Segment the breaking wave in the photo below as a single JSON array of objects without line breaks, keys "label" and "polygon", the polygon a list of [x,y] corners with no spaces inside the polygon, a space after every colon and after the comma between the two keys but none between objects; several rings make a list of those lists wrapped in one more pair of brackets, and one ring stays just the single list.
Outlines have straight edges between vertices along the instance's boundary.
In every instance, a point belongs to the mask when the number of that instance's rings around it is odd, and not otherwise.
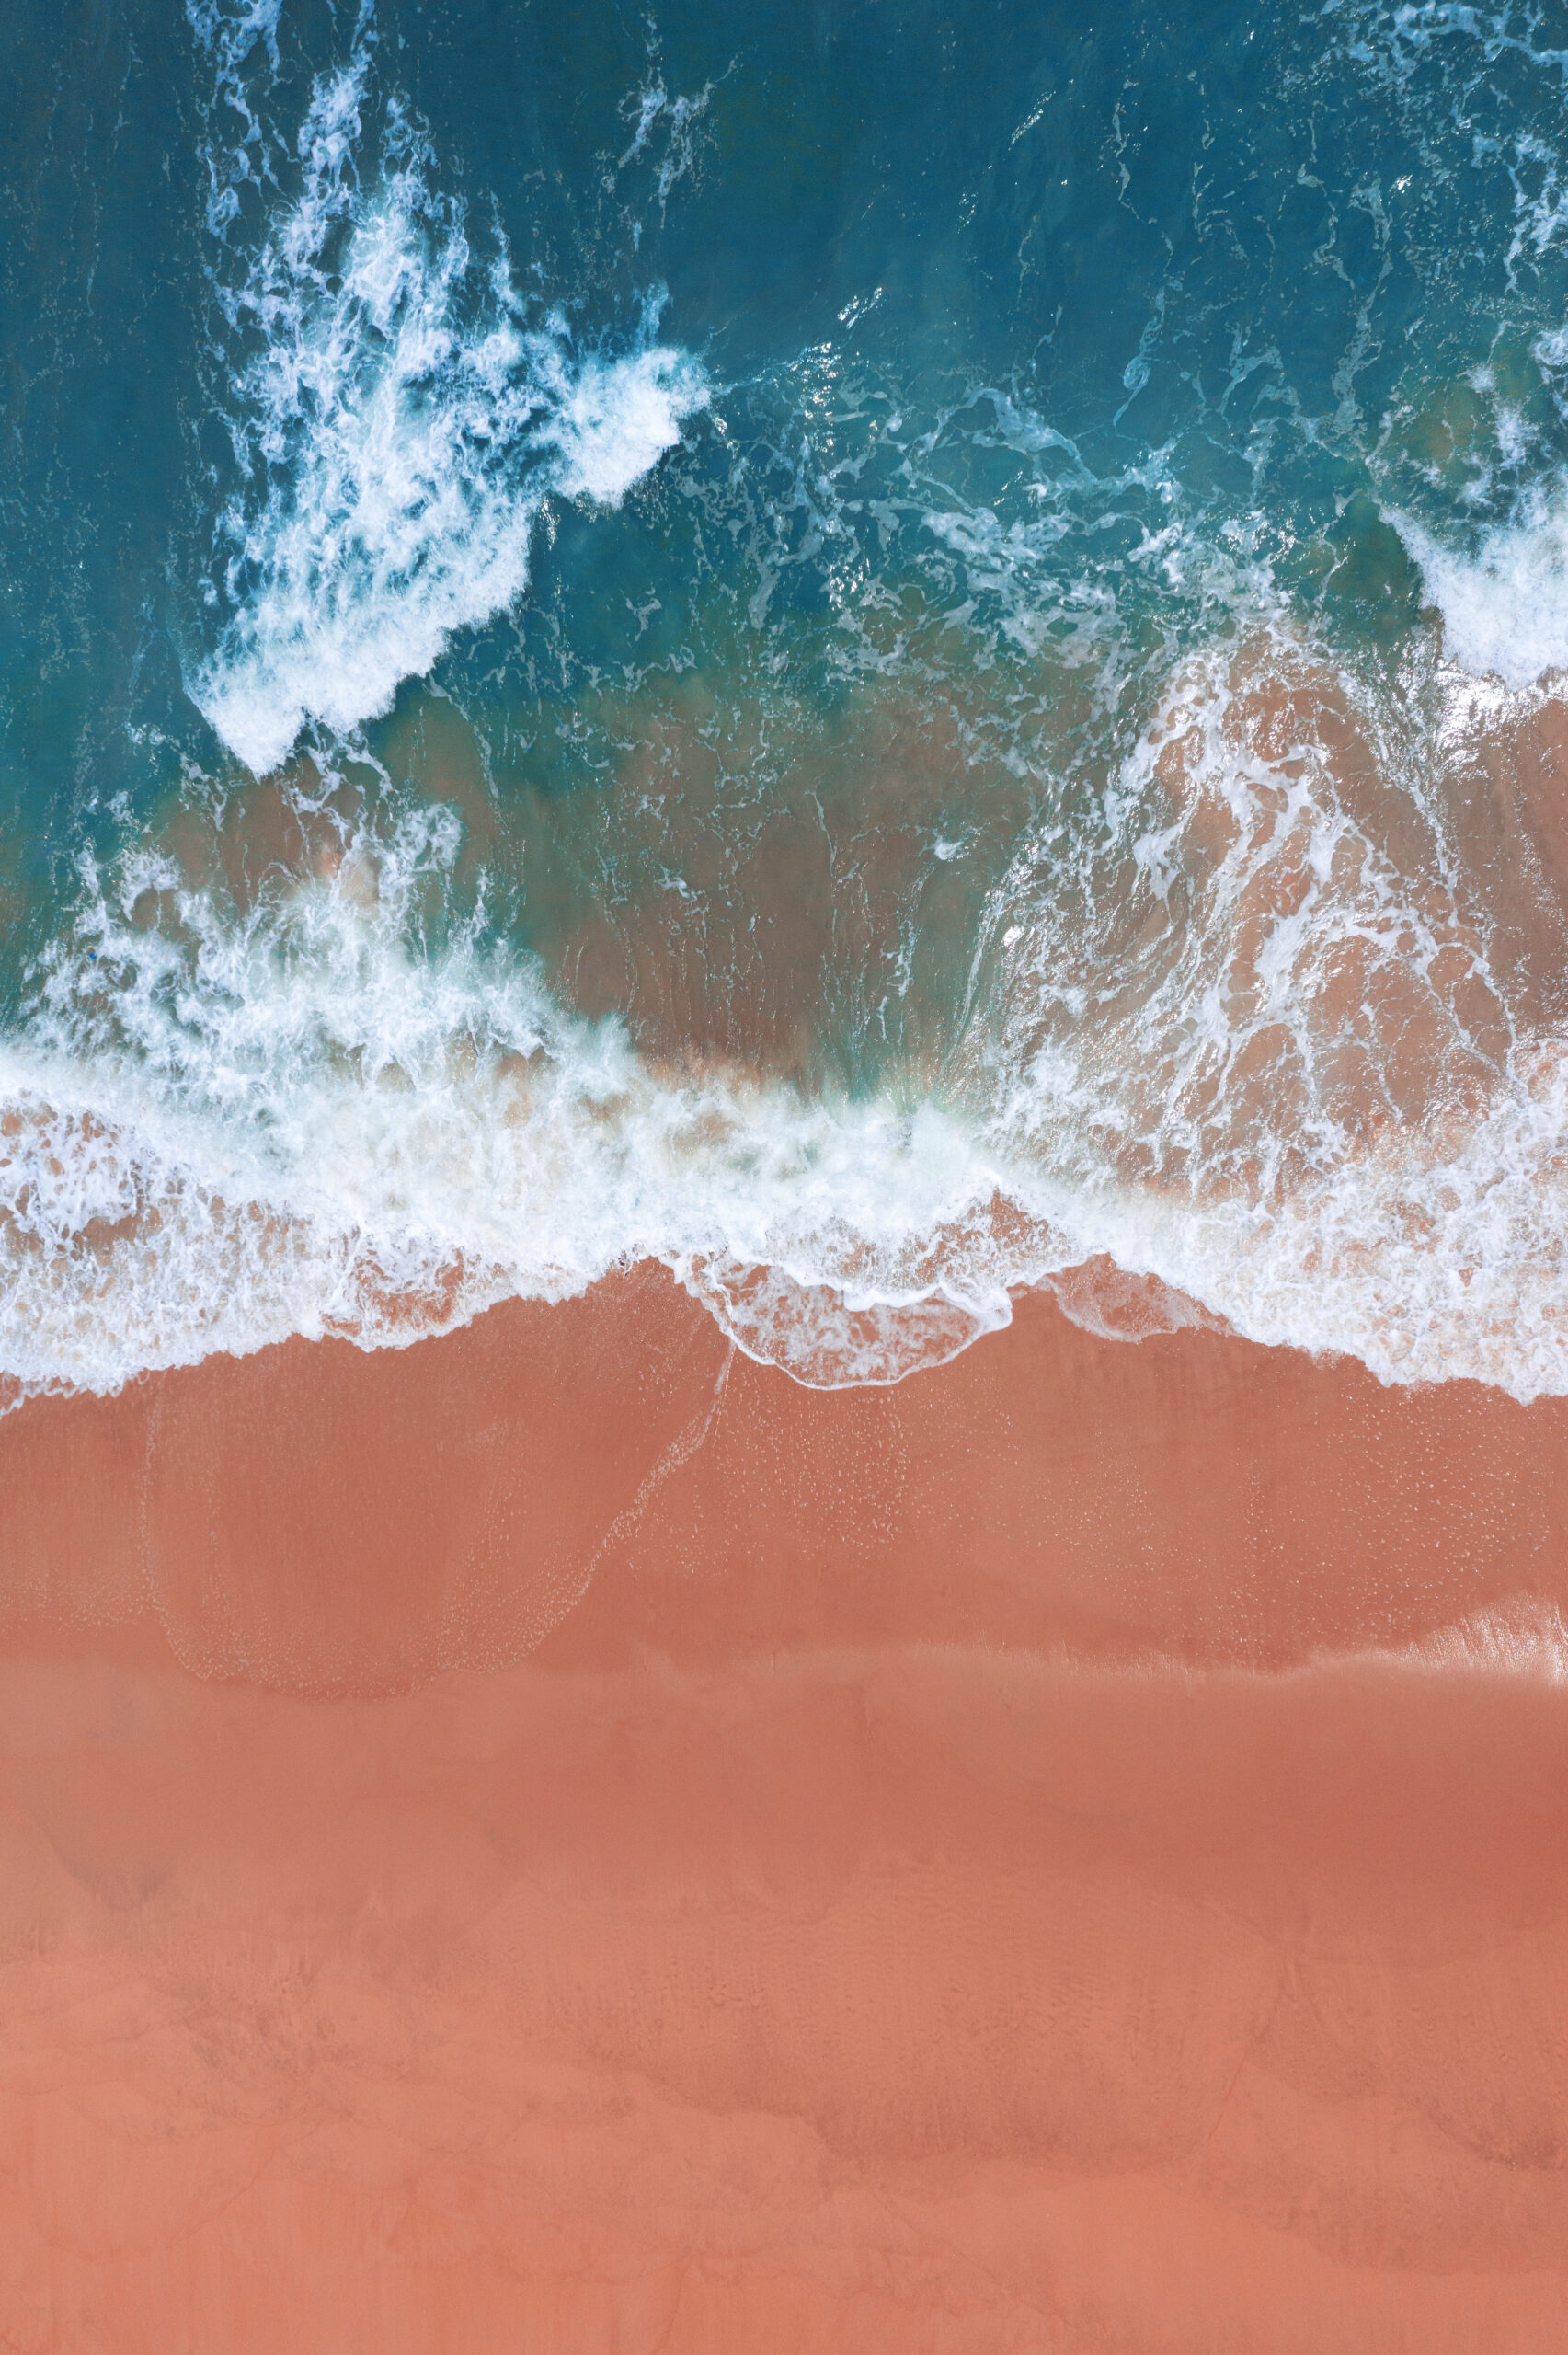
[{"label": "breaking wave", "polygon": [[[618,1020],[591,1021],[486,919],[452,808],[387,796],[375,821],[339,797],[332,856],[226,899],[156,830],[81,862],[74,892],[0,1048],[0,1400],[321,1333],[396,1346],[514,1296],[563,1299],[634,1259],[661,1259],[749,1353],[815,1385],[901,1380],[1006,1324],[1019,1289],[1048,1285],[1081,1325],[1128,1340],[1193,1324],[1357,1358],[1386,1382],[1476,1377],[1524,1397],[1568,1394],[1568,857],[1556,814],[1568,729],[1551,676],[1568,665],[1568,507],[1547,441],[1488,370],[1486,457],[1459,451],[1459,381],[1426,386],[1366,468],[1444,621],[1345,655],[1344,617],[1308,598],[1288,500],[1270,522],[1263,424],[1234,512],[1171,441],[1061,431],[945,350],[921,369],[875,347],[881,284],[837,309],[843,334],[756,369],[687,455],[624,628],[584,638],[545,702],[498,662],[495,697],[541,735],[593,737],[579,771],[514,772],[520,793],[593,777],[607,904],[634,834],[714,936],[763,934],[790,891],[824,897],[767,983],[802,1029],[832,1000],[810,958],[863,959],[843,994],[887,1015],[858,1096],[711,1054],[660,1062]],[[715,399],[702,362],[660,335],[658,285],[597,338],[573,305],[521,293],[499,225],[482,234],[441,183],[428,132],[372,72],[380,52],[366,0],[346,57],[291,98],[280,0],[188,0],[212,82],[205,142],[218,543],[186,684],[229,752],[259,776],[308,740],[318,782],[452,639],[517,603],[549,501],[620,504]],[[1562,63],[1467,8],[1333,12],[1344,61],[1406,111],[1481,39],[1488,60]],[[603,158],[605,179],[646,170],[648,224],[695,186],[715,84],[674,99],[653,63]],[[832,833],[816,787],[860,714],[885,694],[920,722],[867,731],[875,821]],[[1347,329],[1332,417],[1301,414],[1298,455],[1360,448],[1370,292]],[[1497,132],[1521,194],[1505,270],[1558,237],[1556,165]],[[771,794],[776,842],[809,806],[826,860],[779,887],[735,844]],[[923,923],[967,981],[907,1051],[899,1010]],[[839,916],[896,835],[906,867],[897,930]],[[1151,391],[1170,279],[1116,379],[1130,402]],[[1545,420],[1565,348],[1532,312],[1533,395]],[[1349,196],[1372,268],[1391,233],[1383,195]],[[1338,493],[1366,581],[1399,569]],[[704,814],[681,748],[732,764]],[[217,788],[189,762],[180,825],[199,830]],[[1235,349],[1231,391],[1265,365]]]},{"label": "breaking wave", "polygon": [[720,1063],[663,1068],[635,1051],[624,1027],[563,1011],[534,964],[470,924],[435,945],[422,913],[459,857],[459,820],[440,804],[349,836],[323,867],[226,909],[151,845],[84,877],[75,925],[45,959],[35,1015],[0,1064],[0,1364],[19,1388],[112,1387],[141,1369],[326,1332],[374,1347],[444,1328],[509,1295],[558,1300],[637,1258],[664,1260],[745,1350],[815,1385],[898,1380],[1007,1323],[1017,1290],[1048,1284],[1078,1322],[1129,1339],[1191,1322],[1360,1359],[1384,1381],[1478,1377],[1523,1397],[1568,1392],[1568,1051],[1531,978],[1561,955],[1562,916],[1538,939],[1487,896],[1495,846],[1459,824],[1491,717],[1449,685],[1443,730],[1415,752],[1449,764],[1451,804],[1395,789],[1377,710],[1283,626],[1193,661],[1178,674],[1075,845],[1032,836],[989,902],[969,1007],[941,1074],[909,1072],[859,1101]]},{"label": "breaking wave", "polygon": [[1525,689],[1550,673],[1568,669],[1568,491],[1560,486],[1532,486],[1509,517],[1487,526],[1471,550],[1451,548],[1413,519],[1402,513],[1392,519],[1421,572],[1427,598],[1442,614],[1446,647],[1453,661],[1474,677],[1497,676],[1510,690]]},{"label": "breaking wave", "polygon": [[[708,378],[690,354],[655,340],[662,297],[655,289],[621,352],[582,349],[558,304],[532,324],[499,238],[487,266],[472,247],[462,206],[439,190],[428,141],[400,102],[390,101],[377,167],[361,171],[370,49],[362,43],[348,65],[318,79],[296,142],[300,185],[236,274],[218,281],[230,361],[228,428],[241,479],[218,524],[225,559],[209,598],[227,612],[213,649],[191,666],[190,695],[231,752],[257,775],[275,769],[310,722],[343,736],[388,709],[400,681],[428,672],[457,630],[480,626],[512,604],[525,588],[533,525],[551,497],[613,508],[680,439],[681,424],[709,402]],[[221,238],[237,213],[234,161],[215,178],[208,221]],[[241,92],[233,27],[223,56],[227,86]],[[276,39],[275,12],[251,37]]]}]

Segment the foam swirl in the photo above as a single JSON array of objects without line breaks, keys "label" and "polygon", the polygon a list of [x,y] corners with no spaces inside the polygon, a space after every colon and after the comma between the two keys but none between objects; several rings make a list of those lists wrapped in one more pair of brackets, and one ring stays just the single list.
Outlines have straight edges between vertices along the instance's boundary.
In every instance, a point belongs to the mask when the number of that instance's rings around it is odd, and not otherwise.
[{"label": "foam swirl", "polygon": [[[362,45],[348,66],[318,79],[297,141],[301,191],[273,215],[245,271],[223,291],[228,335],[246,356],[231,377],[229,429],[242,479],[219,524],[227,561],[210,595],[228,610],[214,649],[192,666],[189,690],[223,742],[254,773],[275,769],[311,722],[343,736],[388,708],[400,681],[429,672],[455,631],[482,625],[514,603],[527,583],[532,528],[552,496],[613,508],[680,439],[681,424],[708,403],[709,381],[694,358],[655,339],[662,297],[655,290],[621,352],[580,349],[559,306],[532,324],[502,246],[484,267],[468,236],[463,207],[438,189],[428,141],[400,103],[391,102],[378,169],[361,170],[369,52]],[[233,208],[218,201],[210,217],[224,230]]]}]

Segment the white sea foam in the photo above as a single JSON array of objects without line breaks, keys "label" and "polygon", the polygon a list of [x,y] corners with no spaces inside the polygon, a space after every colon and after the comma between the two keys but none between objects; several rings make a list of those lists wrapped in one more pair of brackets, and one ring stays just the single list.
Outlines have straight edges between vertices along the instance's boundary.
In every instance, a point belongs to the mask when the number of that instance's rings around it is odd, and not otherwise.
[{"label": "white sea foam", "polygon": [[1105,823],[1075,867],[1049,839],[1026,846],[995,908],[1002,1016],[977,1050],[997,1096],[989,1137],[1011,1166],[1047,1167],[1072,1208],[1067,1223],[1127,1269],[1149,1272],[1253,1338],[1359,1356],[1382,1380],[1483,1379],[1524,1397],[1568,1391],[1568,1040],[1523,1018],[1509,886],[1487,836],[1465,835],[1485,801],[1468,783],[1466,727],[1396,717],[1275,626],[1238,649],[1217,649],[1187,664],[1106,795]]},{"label": "white sea foam", "polygon": [[[620,1029],[563,1017],[525,966],[483,956],[470,938],[431,956],[418,950],[409,911],[422,878],[452,857],[456,829],[439,812],[377,846],[378,896],[365,905],[366,853],[352,870],[227,921],[156,860],[132,860],[109,884],[89,872],[76,935],[56,950],[32,1030],[0,1063],[0,1367],[25,1385],[111,1387],[140,1368],[255,1348],[295,1331],[393,1343],[462,1319],[507,1294],[561,1299],[628,1259],[663,1258],[755,1354],[787,1358],[806,1380],[889,1379],[1006,1320],[1008,1278],[1062,1262],[1049,1236],[987,1250],[984,1231],[999,1178],[971,1138],[939,1110],[816,1102],[727,1074],[665,1081],[639,1063]],[[173,933],[139,926],[132,913],[150,890],[175,892],[181,913]],[[900,1327],[876,1360],[867,1329],[907,1308],[921,1334]],[[765,1271],[771,1312],[748,1271]]]},{"label": "white sea foam", "polygon": [[817,1098],[721,1067],[671,1074],[640,1060],[620,1028],[565,1016],[532,968],[464,932],[438,951],[423,943],[418,911],[457,853],[457,821],[439,808],[356,847],[339,868],[227,915],[150,851],[84,876],[79,917],[41,975],[37,1015],[0,1060],[0,1372],[25,1389],[114,1386],[135,1372],[305,1333],[393,1345],[464,1319],[501,1297],[565,1298],[632,1259],[662,1258],[749,1353],[816,1385],[899,1379],[1007,1323],[1015,1288],[1048,1284],[1078,1322],[1124,1338],[1219,1319],[1254,1339],[1356,1354],[1385,1381],[1478,1377],[1521,1396],[1568,1393],[1568,1041],[1520,1030],[1498,998],[1448,844],[1423,855],[1401,804],[1402,869],[1378,841],[1387,780],[1358,769],[1341,686],[1288,643],[1268,641],[1189,664],[1111,788],[1087,876],[1024,856],[997,895],[969,1045],[943,1097]]},{"label": "white sea foam", "polygon": [[[655,1071],[613,1024],[586,1025],[553,1004],[534,969],[469,933],[433,951],[418,924],[423,885],[455,857],[455,821],[438,810],[357,849],[341,869],[227,915],[150,852],[84,876],[75,927],[57,943],[29,1022],[0,1045],[0,1383],[110,1389],[138,1372],[304,1334],[397,1345],[513,1295],[558,1300],[635,1258],[661,1258],[748,1352],[815,1384],[901,1379],[1006,1324],[1016,1288],[1048,1284],[1081,1325],[1123,1338],[1219,1320],[1256,1339],[1354,1353],[1387,1381],[1474,1375],[1524,1396],[1568,1393],[1568,1041],[1521,1028],[1489,962],[1487,921],[1421,782],[1430,746],[1395,775],[1373,723],[1231,566],[1210,601],[1256,624],[1253,650],[1218,648],[1186,664],[1089,819],[1046,821],[993,898],[967,1027],[939,1099],[915,1078],[869,1102],[813,1097],[737,1073]],[[367,52],[316,86],[298,143],[299,190],[223,283],[238,367],[230,421],[245,483],[227,517],[220,637],[191,685],[216,729],[253,770],[274,767],[310,721],[346,735],[526,586],[531,530],[552,496],[614,506],[673,444],[709,391],[696,362],[658,342],[651,311],[619,352],[581,349],[562,316],[528,313],[501,251],[483,269],[417,127],[395,107],[374,166],[366,163]],[[1006,521],[899,462],[886,515],[916,514],[973,615],[1016,657],[1109,664],[1120,625],[1104,567],[1050,591],[1070,500],[1126,491],[1141,535],[1124,563],[1182,591],[1204,561],[1156,470],[1102,486],[1063,438],[992,395],[993,442],[1051,459],[1030,511]],[[1459,559],[1400,518],[1461,665],[1518,684],[1568,657],[1568,525],[1544,498]],[[278,8],[194,5],[239,139],[214,172],[209,219],[223,242],[276,164],[246,75],[276,58]],[[806,547],[851,537],[840,491],[800,461]]]},{"label": "white sea foam", "polygon": [[1568,1682],[1568,1626],[1558,1605],[1543,1598],[1523,1593],[1500,1605],[1471,1614],[1407,1646],[1368,1655],[1377,1664],[1427,1676],[1433,1673],[1469,1680],[1481,1678],[1557,1686]]},{"label": "white sea foam", "polygon": [[[653,339],[659,303],[652,299],[625,350],[581,350],[559,309],[531,325],[501,248],[485,270],[471,247],[461,206],[439,192],[426,140],[395,102],[377,169],[366,172],[362,156],[369,53],[362,48],[347,67],[318,81],[297,142],[302,185],[223,296],[230,331],[251,348],[233,381],[230,426],[244,483],[220,524],[227,559],[221,595],[229,611],[214,651],[192,669],[191,695],[232,752],[258,775],[278,765],[309,721],[342,735],[388,708],[401,679],[428,672],[456,630],[480,625],[515,602],[526,584],[532,525],[552,495],[612,508],[680,438],[681,424],[707,403],[710,387],[698,362]],[[215,177],[214,228],[227,226],[234,174]]]},{"label": "white sea foam", "polygon": [[1427,597],[1442,613],[1446,649],[1452,661],[1474,676],[1496,675],[1512,690],[1526,688],[1549,672],[1568,669],[1568,489],[1558,486],[1529,490],[1508,519],[1487,526],[1471,554],[1448,548],[1407,513],[1391,512],[1390,517],[1421,571]]}]

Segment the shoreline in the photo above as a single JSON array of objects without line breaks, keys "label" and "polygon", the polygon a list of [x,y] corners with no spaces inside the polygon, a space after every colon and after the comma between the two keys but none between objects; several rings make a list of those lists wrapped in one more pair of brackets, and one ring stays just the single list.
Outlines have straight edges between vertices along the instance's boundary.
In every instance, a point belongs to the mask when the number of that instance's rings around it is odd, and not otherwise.
[{"label": "shoreline", "polygon": [[164,2355],[178,2331],[240,2355],[498,2355],[505,2349],[992,2355],[997,2349],[1268,2355],[1549,2355],[1568,2326],[1568,2052],[1554,2023],[1568,1952],[1568,1690],[1552,1635],[1568,1597],[1568,1406],[1523,1407],[1471,1385],[1389,1394],[1364,1375],[1198,1331],[1110,1343],[1028,1300],[1010,1330],[892,1391],[814,1393],[735,1357],[708,1319],[660,1273],[644,1270],[565,1309],[495,1311],[464,1332],[393,1353],[308,1343],[156,1378],[112,1400],[34,1401],[0,1423],[6,1618],[0,1633],[0,1980],[12,2028],[0,2062],[0,2331],[19,2349]]},{"label": "shoreline", "polygon": [[1106,1340],[1070,1322],[1045,1291],[1020,1299],[1012,1326],[896,1385],[813,1391],[741,1354],[662,1268],[649,1262],[560,1305],[509,1302],[452,1333],[390,1350],[298,1339],[143,1378],[114,1396],[35,1398],[0,1419],[0,1633],[152,1628],[189,1670],[307,1694],[392,1693],[441,1671],[520,1659],[553,1628],[568,1653],[595,1616],[595,1586],[628,1549],[638,1557],[622,1637],[730,1652],[803,1613],[834,1643],[925,1634],[1069,1655],[1083,1665],[1148,1662],[1277,1669],[1344,1654],[1418,1649],[1456,1631],[1460,1652],[1568,1614],[1568,1399],[1519,1403],[1475,1382],[1386,1388],[1353,1359],[1319,1360],[1198,1327]]}]

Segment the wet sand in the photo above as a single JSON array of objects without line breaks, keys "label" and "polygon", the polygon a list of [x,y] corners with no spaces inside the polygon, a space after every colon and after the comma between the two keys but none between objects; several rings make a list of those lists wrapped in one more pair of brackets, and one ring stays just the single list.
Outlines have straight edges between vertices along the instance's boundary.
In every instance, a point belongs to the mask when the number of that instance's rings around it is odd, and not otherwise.
[{"label": "wet sand", "polygon": [[1385,1392],[1363,1373],[1192,1330],[1122,1346],[1080,1332],[1044,1297],[950,1366],[889,1391],[813,1395],[739,1358],[664,1276],[646,1271],[560,1310],[500,1309],[464,1334],[381,1356],[303,1343],[144,1383],[115,1401],[38,1401],[0,1421],[0,2346],[85,2355],[717,2355],[1127,2350],[1127,2355],[1494,2355],[1568,2341],[1568,1406],[1521,1407],[1473,1385]]}]

